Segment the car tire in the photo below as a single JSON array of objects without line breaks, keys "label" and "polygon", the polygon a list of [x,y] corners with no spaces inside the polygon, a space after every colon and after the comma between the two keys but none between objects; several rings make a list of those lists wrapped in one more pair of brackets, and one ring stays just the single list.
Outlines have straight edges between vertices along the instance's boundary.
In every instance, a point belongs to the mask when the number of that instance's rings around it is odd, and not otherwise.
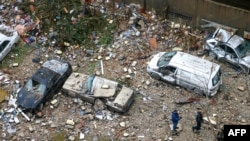
[{"label": "car tire", "polygon": [[18,45],[16,43],[12,45],[11,50],[12,50]]},{"label": "car tire", "polygon": [[193,90],[195,94],[200,94],[200,90],[196,88],[193,89]]},{"label": "car tire", "polygon": [[157,80],[161,80],[161,78],[158,74],[154,73],[150,73],[150,76],[155,79]]},{"label": "car tire", "polygon": [[210,55],[213,59],[217,60],[217,56],[214,52],[210,51],[209,52],[209,57]]},{"label": "car tire", "polygon": [[44,103],[42,103],[38,105],[38,110],[41,111],[42,111],[42,110],[44,107]]},{"label": "car tire", "polygon": [[107,105],[107,109],[113,113],[117,112],[112,108],[108,106]]},{"label": "car tire", "polygon": [[242,71],[247,74],[249,74],[249,68],[245,66],[241,66]]}]

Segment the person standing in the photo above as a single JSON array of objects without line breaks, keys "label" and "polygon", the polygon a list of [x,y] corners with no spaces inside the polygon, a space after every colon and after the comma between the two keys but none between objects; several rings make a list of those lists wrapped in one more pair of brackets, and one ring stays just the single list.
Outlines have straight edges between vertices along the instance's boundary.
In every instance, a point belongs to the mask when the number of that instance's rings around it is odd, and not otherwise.
[{"label": "person standing", "polygon": [[222,128],[221,130],[219,130],[216,137],[217,141],[224,141],[224,133],[223,135],[224,131]]},{"label": "person standing", "polygon": [[178,123],[181,118],[179,115],[178,111],[176,110],[175,109],[172,113],[172,117],[171,115],[172,119],[173,129],[173,133],[177,134],[175,133],[177,133],[177,129],[176,131]]},{"label": "person standing", "polygon": [[193,126],[192,129],[194,132],[195,130],[198,131],[201,129],[201,125],[203,121],[203,116],[201,112],[202,111],[197,111],[196,116],[196,124],[197,122],[196,126]]}]

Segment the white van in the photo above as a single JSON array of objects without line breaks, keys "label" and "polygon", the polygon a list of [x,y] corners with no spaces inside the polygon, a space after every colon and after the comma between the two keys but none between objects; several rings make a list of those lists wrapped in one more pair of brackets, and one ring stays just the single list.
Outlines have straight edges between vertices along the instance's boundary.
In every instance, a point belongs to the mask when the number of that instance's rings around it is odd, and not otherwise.
[{"label": "white van", "polygon": [[158,80],[162,80],[170,83],[175,84],[194,91],[196,93],[203,94],[209,96],[213,96],[218,92],[219,88],[222,83],[221,68],[218,64],[205,60],[193,55],[178,51],[172,51],[170,52],[161,52],[153,56],[152,60],[148,63],[147,70],[148,74],[153,78]]}]

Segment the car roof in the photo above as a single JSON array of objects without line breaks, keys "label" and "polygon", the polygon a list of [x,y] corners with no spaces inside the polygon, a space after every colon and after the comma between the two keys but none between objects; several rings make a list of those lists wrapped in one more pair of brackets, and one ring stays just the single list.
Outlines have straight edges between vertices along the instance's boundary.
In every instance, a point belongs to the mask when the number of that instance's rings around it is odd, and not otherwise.
[{"label": "car roof", "polygon": [[228,45],[232,48],[236,48],[237,47],[244,42],[244,39],[241,37],[227,30],[220,28],[219,28],[216,33],[214,38],[217,40],[221,42],[226,42],[224,43],[230,44]]},{"label": "car roof", "polygon": [[[210,76],[213,71],[219,67],[221,67],[217,64],[212,62],[198,57],[190,54],[178,51],[177,52],[172,58],[168,64],[174,67],[179,68],[186,71],[191,72],[195,72],[205,76]],[[213,68],[214,70],[211,69]]]},{"label": "car roof", "polygon": [[69,64],[65,62],[54,59],[47,61],[43,64],[43,67],[45,67],[58,73],[61,75],[62,75],[68,70],[69,66]]},{"label": "car roof", "polygon": [[59,75],[59,74],[55,72],[48,69],[49,68],[42,67],[40,68],[33,74],[32,79],[40,83],[46,84],[53,78],[57,75]]}]

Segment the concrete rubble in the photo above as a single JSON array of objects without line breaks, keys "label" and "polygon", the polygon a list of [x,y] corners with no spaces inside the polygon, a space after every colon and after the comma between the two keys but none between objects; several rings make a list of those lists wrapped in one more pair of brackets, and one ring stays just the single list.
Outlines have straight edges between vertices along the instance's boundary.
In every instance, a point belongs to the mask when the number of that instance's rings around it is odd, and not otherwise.
[{"label": "concrete rubble", "polygon": [[[12,62],[7,70],[1,70],[0,75],[0,87],[7,93],[7,97],[1,98],[0,119],[1,140],[51,140],[61,139],[74,140],[78,139],[83,140],[98,140],[98,138],[122,140],[180,140],[184,139],[189,135],[191,140],[195,138],[206,140],[211,140],[212,130],[217,130],[221,124],[244,124],[250,121],[249,113],[241,107],[250,107],[250,100],[242,97],[247,94],[247,86],[234,85],[242,82],[244,78],[234,78],[234,70],[225,68],[225,76],[232,81],[232,87],[226,85],[221,88],[221,92],[218,97],[209,101],[199,96],[187,104],[181,106],[175,103],[184,97],[185,100],[195,95],[183,89],[153,80],[146,73],[146,63],[152,54],[159,51],[180,50],[192,53],[197,55],[202,48],[202,44],[204,39],[209,33],[195,29],[189,26],[184,22],[171,21],[157,16],[153,11],[142,12],[140,5],[132,3],[128,5],[121,3],[115,3],[116,10],[115,14],[119,21],[118,30],[114,35],[114,41],[110,46],[104,47],[96,46],[96,49],[90,50],[83,49],[65,42],[63,43],[68,47],[68,51],[64,52],[56,47],[53,47],[54,43],[51,39],[54,35],[53,28],[47,35],[43,34],[38,34],[41,24],[39,19],[32,19],[30,15],[25,15],[19,8],[17,3],[7,1],[0,5],[1,11],[6,14],[0,18],[1,23],[12,25],[14,29],[18,31],[24,43],[34,47],[34,51],[31,56],[28,62],[21,64]],[[21,83],[49,57],[57,57],[65,58],[70,61],[75,72],[81,72],[93,68],[93,72],[104,77],[114,79],[124,83],[138,92],[136,100],[129,112],[123,115],[109,111],[101,105],[92,105],[81,100],[63,95],[59,92],[51,101],[46,102],[41,113],[26,113],[15,107],[15,101],[16,93],[23,83]],[[199,136],[191,133],[191,126],[195,125],[195,120],[194,118],[196,106],[210,106],[215,115],[206,115],[206,121]],[[183,118],[180,125],[182,131],[178,137],[171,137],[170,115],[173,108],[179,108]],[[112,14],[112,7],[107,7],[109,2],[108,0],[102,3],[96,2],[92,2],[93,7],[98,6],[96,10],[104,14]],[[14,75],[12,72],[18,70],[21,74]],[[111,19],[108,19],[110,24],[115,21]],[[50,48],[43,46],[50,43]],[[96,44],[99,40],[92,39]],[[210,128],[211,123],[214,129]]]}]

